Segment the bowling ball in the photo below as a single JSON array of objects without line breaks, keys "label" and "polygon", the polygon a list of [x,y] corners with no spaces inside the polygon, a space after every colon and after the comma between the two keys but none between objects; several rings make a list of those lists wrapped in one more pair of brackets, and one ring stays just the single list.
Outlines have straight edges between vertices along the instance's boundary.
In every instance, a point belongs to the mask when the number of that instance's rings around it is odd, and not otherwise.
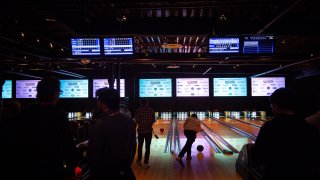
[{"label": "bowling ball", "polygon": [[203,151],[204,147],[202,145],[198,145],[197,148],[198,151],[201,152]]},{"label": "bowling ball", "polygon": [[80,167],[77,166],[75,169],[75,173],[77,177],[78,176],[81,175],[82,171]]},{"label": "bowling ball", "polygon": [[163,133],[164,132],[164,128],[160,128],[160,132]]}]

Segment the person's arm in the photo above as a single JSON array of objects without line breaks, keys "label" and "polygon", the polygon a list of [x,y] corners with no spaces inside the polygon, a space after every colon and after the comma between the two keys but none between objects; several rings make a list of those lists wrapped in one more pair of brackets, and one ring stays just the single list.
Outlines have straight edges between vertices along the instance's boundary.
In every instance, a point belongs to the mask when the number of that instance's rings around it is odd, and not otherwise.
[{"label": "person's arm", "polygon": [[183,128],[185,128],[185,127],[190,121],[190,117],[186,118],[186,119],[183,125]]},{"label": "person's arm", "polygon": [[198,118],[197,121],[198,121],[197,124],[196,130],[197,129],[196,131],[197,133],[201,131],[205,131],[201,128],[201,122]]}]

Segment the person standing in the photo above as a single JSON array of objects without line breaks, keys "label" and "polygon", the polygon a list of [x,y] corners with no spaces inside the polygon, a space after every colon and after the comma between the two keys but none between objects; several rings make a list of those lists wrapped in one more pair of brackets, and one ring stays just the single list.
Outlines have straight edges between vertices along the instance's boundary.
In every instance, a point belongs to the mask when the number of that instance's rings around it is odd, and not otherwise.
[{"label": "person standing", "polygon": [[17,117],[11,128],[14,135],[13,141],[14,146],[11,153],[13,160],[10,168],[17,172],[10,175],[11,179],[19,178],[22,174],[25,178],[32,179],[37,179],[62,180],[66,178],[76,177],[74,171],[78,161],[79,153],[76,148],[68,121],[66,112],[56,105],[59,99],[60,91],[60,80],[54,77],[45,77],[37,84],[37,103],[23,109],[21,111]]},{"label": "person standing", "polygon": [[255,165],[263,169],[263,174],[262,172],[263,179],[272,180],[277,179],[319,179],[316,171],[319,167],[320,155],[315,152],[320,152],[319,135],[314,127],[309,124],[302,118],[298,114],[296,96],[289,88],[278,88],[269,98],[274,118],[268,122],[264,123],[260,130],[252,150],[253,156],[253,161]]},{"label": "person standing", "polygon": [[179,164],[183,167],[184,167],[184,163],[183,163],[182,159],[184,156],[186,152],[187,154],[187,158],[186,158],[189,162],[192,158],[191,155],[191,151],[192,145],[194,142],[196,138],[196,134],[204,129],[201,128],[201,123],[196,114],[192,114],[190,118],[189,116],[185,121],[183,125],[184,129],[184,135],[186,136],[187,140],[184,146],[176,159]]},{"label": "person standing", "polygon": [[[153,129],[152,127],[155,121],[155,112],[152,108],[148,106],[148,100],[145,98],[141,98],[140,101],[140,107],[136,110],[135,117],[135,121],[137,125],[138,139],[138,153],[137,164],[144,167],[144,168],[148,168],[150,167],[149,162],[150,153],[150,149],[152,138]],[[142,149],[144,142],[145,140],[145,148],[144,163],[143,166],[141,162],[142,158]]]},{"label": "person standing", "polygon": [[90,170],[90,175],[92,180],[115,179],[124,180],[135,180],[136,178],[131,168],[131,165],[133,161],[136,150],[136,137],[135,124],[133,120],[120,112],[120,95],[115,89],[103,88],[97,91],[97,108],[99,109],[99,113],[95,122],[90,126],[89,130],[88,153],[88,159]]}]

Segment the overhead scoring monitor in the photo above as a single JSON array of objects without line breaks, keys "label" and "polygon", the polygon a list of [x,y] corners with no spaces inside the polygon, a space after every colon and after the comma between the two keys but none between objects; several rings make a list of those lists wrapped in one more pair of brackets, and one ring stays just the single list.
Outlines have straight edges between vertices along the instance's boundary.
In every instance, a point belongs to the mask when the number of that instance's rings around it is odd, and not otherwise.
[{"label": "overhead scoring monitor", "polygon": [[60,80],[61,85],[60,86],[61,91],[60,98],[88,98],[88,80],[84,79],[80,79],[78,80]]},{"label": "overhead scoring monitor", "polygon": [[37,89],[36,88],[40,80],[16,80],[16,98],[36,98],[37,93]]},{"label": "overhead scoring monitor", "polygon": [[243,38],[243,54],[273,54],[274,52],[274,35],[245,35]]},{"label": "overhead scoring monitor", "polygon": [[238,37],[210,37],[209,40],[209,54],[220,54],[239,53],[240,47],[240,38]]},{"label": "overhead scoring monitor", "polygon": [[92,55],[94,56],[101,55],[101,51],[100,42],[99,38],[73,38],[72,37],[71,42],[72,55],[79,56],[88,56]]},{"label": "overhead scoring monitor", "polygon": [[131,37],[110,37],[108,38],[104,38],[104,55],[109,56],[129,55],[133,55],[133,50],[134,52],[133,45],[133,38]]},{"label": "overhead scoring monitor", "polygon": [[[94,79],[93,82],[93,97],[96,97],[96,91],[101,88],[108,87],[109,87],[108,79]],[[125,79],[120,79],[120,97],[125,97]],[[114,84],[114,89],[118,89],[116,87],[117,83],[117,79],[115,79]]]},{"label": "overhead scoring monitor", "polygon": [[277,89],[285,87],[285,78],[283,77],[254,77],[252,78],[251,79],[251,95],[254,96],[269,96]]},{"label": "overhead scoring monitor", "polygon": [[172,97],[172,79],[166,78],[168,79],[139,79],[139,97]]},{"label": "overhead scoring monitor", "polygon": [[3,86],[2,87],[2,97],[3,99],[7,99],[12,98],[12,80],[5,80],[5,82]]},{"label": "overhead scoring monitor", "polygon": [[247,85],[246,78],[213,78],[214,94],[214,96],[226,96],[224,97],[233,96],[247,96]]},{"label": "overhead scoring monitor", "polygon": [[209,78],[177,78],[176,81],[176,96],[179,97],[208,97],[209,95]]}]

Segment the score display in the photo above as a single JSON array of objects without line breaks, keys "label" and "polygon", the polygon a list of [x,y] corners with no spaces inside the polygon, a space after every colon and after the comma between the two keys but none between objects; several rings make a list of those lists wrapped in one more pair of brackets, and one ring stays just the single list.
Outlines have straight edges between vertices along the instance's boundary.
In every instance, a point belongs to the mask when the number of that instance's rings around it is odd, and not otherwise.
[{"label": "score display", "polygon": [[139,97],[172,97],[172,79],[139,79]]},{"label": "score display", "polygon": [[[93,82],[93,97],[96,97],[96,91],[101,88],[108,87],[109,87],[109,84],[107,79],[94,79]],[[125,79],[120,79],[120,97],[125,97]],[[114,89],[116,89],[117,79],[115,79],[114,85]]]},{"label": "score display", "polygon": [[214,94],[214,96],[247,96],[247,85],[246,78],[213,78]]},{"label": "score display", "polygon": [[240,38],[238,37],[212,37],[210,38],[209,39],[209,54],[216,54],[233,53],[239,53],[240,49],[239,44],[240,46]]},{"label": "score display", "polygon": [[37,89],[36,88],[40,80],[16,80],[16,98],[36,98],[37,93]]},{"label": "score display", "polygon": [[209,95],[209,78],[177,78],[176,81],[176,96],[179,97],[200,97],[198,96],[208,97]]},{"label": "score display", "polygon": [[60,98],[88,98],[88,80],[60,80],[60,87],[61,91]]},{"label": "score display", "polygon": [[283,77],[253,77],[255,78],[251,78],[251,95],[254,96],[269,96],[277,89],[285,87],[285,78]]},{"label": "score display", "polygon": [[3,99],[7,99],[12,98],[12,80],[5,80],[5,82],[2,87],[2,97]]},{"label": "score display", "polygon": [[274,52],[274,36],[272,35],[247,35],[243,37],[243,54],[273,54]]},{"label": "score display", "polygon": [[100,41],[99,38],[73,38],[72,37],[71,42],[72,55],[79,56],[83,56],[81,55],[88,56],[92,55],[95,56],[100,55],[101,53]]},{"label": "score display", "polygon": [[119,55],[132,55],[133,53],[133,38],[129,37],[121,37],[117,38],[104,38],[104,55],[110,55],[110,56],[114,55],[118,56]]}]

